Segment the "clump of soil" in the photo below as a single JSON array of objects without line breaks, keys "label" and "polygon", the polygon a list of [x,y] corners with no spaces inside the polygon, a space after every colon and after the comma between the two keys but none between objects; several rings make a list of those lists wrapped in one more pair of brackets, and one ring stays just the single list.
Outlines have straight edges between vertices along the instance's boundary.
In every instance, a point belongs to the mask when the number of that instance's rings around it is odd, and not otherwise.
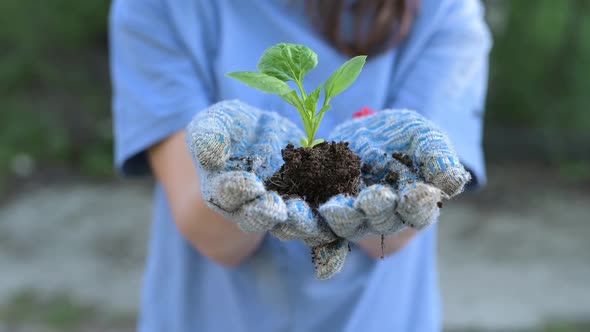
[{"label": "clump of soil", "polygon": [[282,150],[283,165],[276,173],[267,180],[265,184],[268,190],[273,190],[285,197],[299,197],[303,199],[314,209],[335,195],[342,194],[354,195],[358,193],[361,173],[361,158],[348,148],[348,142],[323,142],[311,148],[295,148],[291,143]]},{"label": "clump of soil", "polygon": [[[411,172],[417,173],[418,171],[417,167],[416,166],[412,160],[408,155],[401,153],[394,153],[393,152],[392,157],[401,163],[409,168]],[[421,162],[420,167],[424,166]]]},{"label": "clump of soil", "polygon": [[[400,178],[400,174],[392,170],[388,171],[384,178],[379,177],[374,174],[371,165],[367,164],[363,164],[361,168],[363,176],[364,183],[368,186],[379,183],[383,182],[397,188]],[[392,158],[396,160],[403,165],[407,167],[410,171],[414,173],[418,173],[416,166],[412,160],[409,156],[403,153],[396,152],[391,154]],[[385,153],[384,156],[388,156]]]},{"label": "clump of soil", "polygon": [[399,179],[399,175],[398,173],[393,171],[389,171],[385,178],[385,182],[393,186],[397,186]]},{"label": "clump of soil", "polygon": [[408,168],[413,169],[414,167],[413,161],[411,159],[408,155],[401,153],[394,153],[393,152],[392,157],[397,160],[401,163],[408,167]]},{"label": "clump of soil", "polygon": [[[373,169],[371,165],[364,163],[361,168],[362,175],[361,175],[365,185],[370,186],[374,184],[381,183],[375,179],[375,175],[373,173]],[[389,171],[385,176],[384,181],[388,184],[393,186],[397,186],[399,178],[399,174],[394,171]]]}]

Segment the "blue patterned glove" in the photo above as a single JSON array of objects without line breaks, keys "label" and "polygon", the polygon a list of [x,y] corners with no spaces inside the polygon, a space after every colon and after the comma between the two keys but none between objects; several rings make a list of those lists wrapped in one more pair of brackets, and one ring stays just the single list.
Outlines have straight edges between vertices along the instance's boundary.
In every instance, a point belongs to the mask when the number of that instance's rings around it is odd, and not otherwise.
[{"label": "blue patterned glove", "polygon": [[[288,120],[273,112],[266,112],[237,101],[225,101],[216,104],[198,113],[187,127],[187,143],[199,172],[203,198],[210,208],[236,224],[244,232],[268,232],[282,240],[301,240],[314,249],[311,250],[322,258],[316,261],[316,273],[319,278],[336,273],[342,266],[347,253],[347,241],[337,238],[327,225],[316,218],[307,203],[300,199],[283,200],[276,192],[265,190],[264,181],[274,174],[282,164],[281,150],[289,143],[297,145],[303,135],[302,131]],[[331,246],[321,246],[330,242]]]},{"label": "blue patterned glove", "polygon": [[361,156],[363,184],[360,193],[355,197],[338,195],[319,207],[319,211],[331,228],[338,236],[352,240],[357,240],[368,235],[390,235],[408,227],[422,229],[436,221],[443,199],[448,199],[460,193],[471,177],[461,164],[447,137],[435,124],[416,112],[407,110],[384,110],[373,115],[348,121],[336,128],[329,139],[335,141],[347,141],[351,150]]}]

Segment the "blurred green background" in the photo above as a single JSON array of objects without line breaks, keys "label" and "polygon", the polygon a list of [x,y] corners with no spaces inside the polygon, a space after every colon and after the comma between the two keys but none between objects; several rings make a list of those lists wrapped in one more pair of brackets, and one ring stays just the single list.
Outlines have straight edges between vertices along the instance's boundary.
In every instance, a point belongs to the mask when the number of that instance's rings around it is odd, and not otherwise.
[{"label": "blurred green background", "polygon": [[0,184],[7,185],[6,181],[16,175],[28,176],[32,173],[43,173],[50,169],[65,169],[94,176],[112,175],[112,136],[110,114],[110,94],[107,52],[108,47],[106,20],[109,2],[102,0],[77,1],[69,0],[38,1],[32,0],[18,1],[0,1],[0,13],[3,27],[0,31],[0,113],[0,142]]},{"label": "blurred green background", "polygon": [[[112,176],[112,134],[110,116],[110,91],[107,52],[106,20],[109,2],[102,0],[60,0],[44,1],[0,1],[4,29],[0,30],[0,92],[0,122],[3,128],[0,134],[0,183],[6,185],[7,179],[60,169],[92,176]],[[590,0],[559,0],[513,1],[486,1],[488,20],[493,30],[495,43],[492,55],[486,126],[486,143],[488,159],[492,161],[511,159],[543,162],[561,169],[571,177],[587,177],[590,131],[590,93]]]}]

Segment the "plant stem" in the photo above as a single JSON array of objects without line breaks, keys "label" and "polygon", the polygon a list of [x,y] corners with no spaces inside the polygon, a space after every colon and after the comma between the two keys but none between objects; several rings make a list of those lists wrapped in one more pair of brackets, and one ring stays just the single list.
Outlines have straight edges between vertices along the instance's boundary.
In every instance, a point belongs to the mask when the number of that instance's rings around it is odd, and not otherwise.
[{"label": "plant stem", "polygon": [[308,143],[307,147],[311,147],[313,146],[313,142],[315,137],[315,135],[312,130],[312,132],[308,132]]},{"label": "plant stem", "polygon": [[296,83],[302,95],[304,102],[307,97],[307,95],[303,87],[301,82],[300,81],[296,81]]},{"label": "plant stem", "polygon": [[311,129],[311,133],[308,133],[309,144],[311,145],[319,127],[323,118],[325,111],[321,111],[324,107],[328,105],[330,101],[330,98],[325,98],[324,101],[323,105],[318,114],[314,114],[311,119],[311,123],[312,127]]}]

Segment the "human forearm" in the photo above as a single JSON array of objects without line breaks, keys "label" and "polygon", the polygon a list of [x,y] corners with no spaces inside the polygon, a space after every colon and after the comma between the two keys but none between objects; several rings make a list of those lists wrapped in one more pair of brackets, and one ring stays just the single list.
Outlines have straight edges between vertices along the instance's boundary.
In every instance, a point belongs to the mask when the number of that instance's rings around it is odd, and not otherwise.
[{"label": "human forearm", "polygon": [[205,204],[199,192],[193,193],[187,193],[183,202],[178,202],[173,210],[175,222],[182,235],[200,252],[207,257],[225,266],[237,266],[251,255],[258,247],[265,233],[246,233],[240,230],[235,224],[208,208]]},{"label": "human forearm", "polygon": [[234,224],[208,208],[202,198],[200,188],[199,179],[196,169],[186,146],[184,131],[180,131],[151,149],[149,153],[150,163],[157,179],[162,184],[167,195],[175,223],[182,235],[203,255],[221,264],[228,266],[237,266],[255,251],[264,237],[264,233],[246,233],[242,231]]},{"label": "human forearm", "polygon": [[375,259],[389,256],[397,252],[407,245],[415,236],[417,234],[417,230],[409,228],[400,232],[383,238],[383,243],[381,236],[372,236],[364,238],[358,241],[357,244],[366,254]]}]

